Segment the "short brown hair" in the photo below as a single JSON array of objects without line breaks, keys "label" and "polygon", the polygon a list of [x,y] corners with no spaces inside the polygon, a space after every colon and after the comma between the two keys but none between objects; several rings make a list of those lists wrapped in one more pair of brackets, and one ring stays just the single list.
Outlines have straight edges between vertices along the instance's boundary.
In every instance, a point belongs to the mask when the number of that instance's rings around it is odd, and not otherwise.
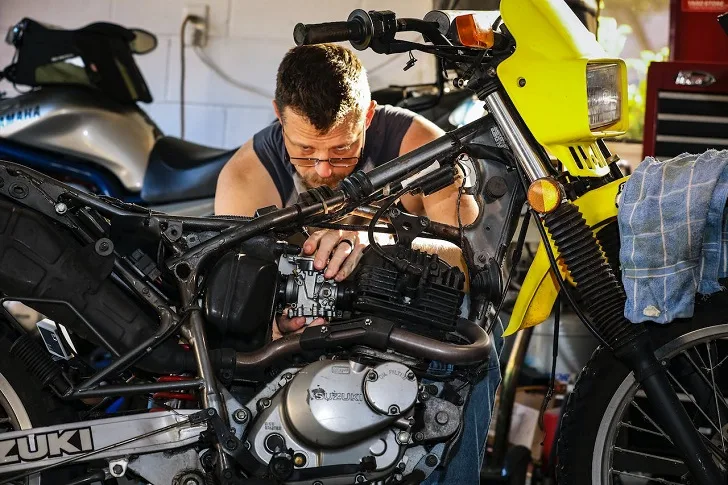
[{"label": "short brown hair", "polygon": [[294,47],[287,52],[278,69],[275,97],[275,101],[281,116],[284,108],[288,107],[298,114],[307,117],[313,126],[321,132],[326,132],[353,112],[359,116],[369,103],[371,96],[365,70],[360,61],[349,49],[335,44],[320,44]]}]

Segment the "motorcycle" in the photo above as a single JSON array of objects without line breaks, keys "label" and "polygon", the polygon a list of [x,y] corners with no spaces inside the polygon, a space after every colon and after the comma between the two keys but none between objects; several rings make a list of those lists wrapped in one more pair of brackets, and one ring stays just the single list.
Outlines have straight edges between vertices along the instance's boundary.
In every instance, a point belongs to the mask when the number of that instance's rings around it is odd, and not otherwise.
[{"label": "motorcycle", "polygon": [[[335,188],[311,188],[290,208],[260,208],[254,218],[174,216],[91,195],[13,162],[0,162],[0,301],[15,300],[34,306],[59,325],[39,328],[45,349],[7,314],[0,341],[0,393],[6,431],[0,435],[0,483],[80,484],[132,475],[153,484],[262,484],[418,483],[448,464],[463,431],[463,413],[473,387],[483,376],[491,350],[491,336],[511,274],[501,273],[511,240],[518,241],[509,262],[517,262],[528,224],[517,224],[525,203],[543,241],[526,276],[505,333],[510,334],[545,321],[558,294],[567,300],[603,345],[581,375],[568,402],[559,445],[560,482],[614,484],[626,476],[663,483],[725,483],[722,428],[724,400],[717,376],[726,329],[720,295],[703,306],[693,320],[663,327],[630,324],[623,316],[625,296],[618,279],[617,202],[625,179],[602,139],[621,134],[627,128],[625,64],[609,58],[561,0],[502,0],[499,19],[487,13],[432,11],[422,19],[398,19],[393,12],[354,10],[347,21],[295,26],[294,38],[298,44],[349,40],[355,48],[387,53],[422,50],[465,69],[463,84],[485,102],[487,115],[367,173],[355,171]],[[370,246],[355,272],[342,283],[326,279],[288,238],[305,226],[339,228],[345,215],[369,215]],[[402,212],[392,205],[407,192],[431,193],[456,182],[477,200],[481,213],[471,225],[453,227]],[[461,246],[468,273],[410,247],[415,237],[441,238]],[[270,341],[271,319],[284,311],[290,316],[327,317],[330,322]],[[113,360],[97,366],[87,351],[100,344],[111,352]],[[400,31],[419,31],[428,43],[399,41]],[[376,230],[395,234],[395,244],[381,246],[373,236]],[[452,365],[449,374],[431,373],[432,361]],[[657,439],[661,456],[633,435]],[[470,289],[468,314],[460,315],[466,281]],[[701,413],[687,412],[681,401],[699,403]]]},{"label": "motorcycle", "polygon": [[236,151],[207,147],[164,135],[151,118],[138,106],[138,102],[151,102],[152,98],[142,74],[134,60],[133,54],[146,54],[156,49],[157,39],[153,34],[139,29],[129,29],[110,23],[95,23],[77,30],[66,30],[45,25],[26,17],[9,30],[6,42],[16,48],[15,59],[2,72],[2,76],[13,83],[35,88],[13,98],[0,99],[0,158],[23,164],[90,192],[150,207],[160,211],[182,215],[209,215],[213,213],[213,202],[218,173]]}]

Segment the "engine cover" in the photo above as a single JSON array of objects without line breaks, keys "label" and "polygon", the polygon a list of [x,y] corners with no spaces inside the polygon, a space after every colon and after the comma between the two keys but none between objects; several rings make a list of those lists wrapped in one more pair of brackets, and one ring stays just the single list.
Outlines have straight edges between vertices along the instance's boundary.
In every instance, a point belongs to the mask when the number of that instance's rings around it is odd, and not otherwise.
[{"label": "engine cover", "polygon": [[377,471],[384,471],[396,465],[409,439],[409,434],[405,431],[406,440],[402,439],[403,430],[409,429],[410,423],[406,418],[411,416],[418,394],[418,382],[414,374],[403,364],[388,362],[373,367],[354,362],[341,360],[325,360],[315,362],[305,367],[261,409],[248,434],[251,450],[262,462],[268,463],[279,447],[305,456],[303,468],[337,465],[358,466],[365,457],[374,457]]},{"label": "engine cover", "polygon": [[[346,446],[373,434],[395,420],[414,405],[417,395],[417,382],[413,374],[402,364],[386,363],[371,369],[353,362],[318,361],[302,370],[287,388],[284,403],[285,414],[294,431],[300,436],[319,446],[330,447]],[[405,377],[409,373],[412,379]]]}]

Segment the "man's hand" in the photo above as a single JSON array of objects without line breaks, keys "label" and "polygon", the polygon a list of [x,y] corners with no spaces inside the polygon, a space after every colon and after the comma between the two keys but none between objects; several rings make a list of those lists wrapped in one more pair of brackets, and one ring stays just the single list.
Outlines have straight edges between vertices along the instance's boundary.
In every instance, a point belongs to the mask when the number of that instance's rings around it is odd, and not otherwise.
[{"label": "man's hand", "polygon": [[304,254],[309,255],[315,254],[314,259],[314,268],[318,270],[326,269],[323,276],[327,279],[334,278],[338,283],[352,273],[361,258],[365,245],[360,243],[357,231],[329,230],[322,230],[312,233],[303,246]]},{"label": "man's hand", "polygon": [[[276,340],[291,333],[299,333],[303,332],[305,325],[306,317],[299,317],[289,318],[284,315],[277,315],[273,322],[272,331],[272,340]],[[321,318],[316,318],[307,326],[315,326],[327,323],[325,319]]]}]

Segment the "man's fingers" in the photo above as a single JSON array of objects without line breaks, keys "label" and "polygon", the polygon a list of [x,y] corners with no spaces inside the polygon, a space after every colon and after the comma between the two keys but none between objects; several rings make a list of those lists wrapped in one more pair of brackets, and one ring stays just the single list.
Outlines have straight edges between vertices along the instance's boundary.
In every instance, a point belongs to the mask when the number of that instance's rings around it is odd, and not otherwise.
[{"label": "man's fingers", "polygon": [[334,279],[338,282],[342,281],[346,278],[353,272],[362,256],[363,251],[366,247],[365,244],[357,243],[346,259],[341,267],[336,274]]},{"label": "man's fingers", "polygon": [[313,254],[315,252],[319,245],[320,240],[327,234],[332,231],[326,230],[321,230],[313,233],[306,240],[303,245],[304,254],[309,255]]},{"label": "man's fingers", "polygon": [[341,239],[336,247],[332,256],[327,266],[324,276],[326,279],[330,279],[336,275],[343,263],[352,252],[354,242],[350,244]]},{"label": "man's fingers", "polygon": [[318,248],[316,251],[314,259],[314,268],[321,271],[326,266],[330,256],[339,240],[339,235],[338,231],[329,231],[320,239]]},{"label": "man's fingers", "polygon": [[295,317],[291,319],[287,318],[281,315],[277,320],[278,328],[281,334],[285,334],[293,332],[302,328],[305,324],[306,318],[304,317]]},{"label": "man's fingers", "polygon": [[307,326],[316,326],[324,324],[328,323],[327,322],[324,318],[320,317],[319,317],[315,319]]}]

